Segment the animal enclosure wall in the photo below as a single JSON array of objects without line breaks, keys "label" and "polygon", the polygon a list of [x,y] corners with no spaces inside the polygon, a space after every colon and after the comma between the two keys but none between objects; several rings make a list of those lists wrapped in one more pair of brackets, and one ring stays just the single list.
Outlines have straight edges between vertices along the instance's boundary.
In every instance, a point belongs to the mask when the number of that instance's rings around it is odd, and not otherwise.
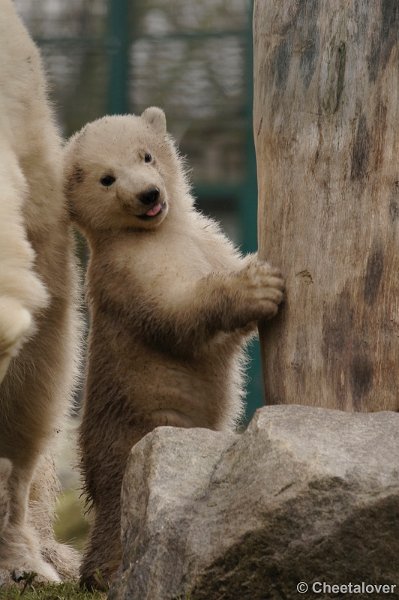
[{"label": "animal enclosure wall", "polygon": [[266,403],[299,403],[353,410],[399,409],[398,389],[399,379],[399,178],[398,174],[399,136],[399,4],[394,1],[338,0],[334,2],[256,0],[254,8],[254,129],[258,169],[259,201],[259,236],[260,256],[283,268],[287,283],[287,300],[277,320],[261,325]]}]

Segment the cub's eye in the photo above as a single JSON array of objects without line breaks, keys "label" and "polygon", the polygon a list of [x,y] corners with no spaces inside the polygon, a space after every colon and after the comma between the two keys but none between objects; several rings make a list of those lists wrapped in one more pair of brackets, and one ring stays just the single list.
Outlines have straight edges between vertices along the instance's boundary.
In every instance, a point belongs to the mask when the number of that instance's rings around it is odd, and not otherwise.
[{"label": "cub's eye", "polygon": [[150,163],[152,160],[152,155],[149,153],[145,153],[144,159],[145,163]]},{"label": "cub's eye", "polygon": [[100,182],[103,186],[108,187],[112,185],[115,182],[116,178],[111,175],[104,175],[100,180]]}]

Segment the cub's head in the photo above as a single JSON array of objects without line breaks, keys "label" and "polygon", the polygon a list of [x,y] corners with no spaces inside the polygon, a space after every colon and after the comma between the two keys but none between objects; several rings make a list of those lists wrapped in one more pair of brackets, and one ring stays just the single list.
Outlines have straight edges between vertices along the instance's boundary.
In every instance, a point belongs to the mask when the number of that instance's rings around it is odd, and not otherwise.
[{"label": "cub's head", "polygon": [[167,133],[165,114],[160,108],[150,107],[139,116],[128,115],[120,116],[107,116],[87,125],[70,139],[65,149],[64,172],[65,190],[72,219],[85,231],[116,230],[131,228],[138,229],[155,229],[165,220],[172,205],[187,192],[187,186],[181,163],[173,141]]}]

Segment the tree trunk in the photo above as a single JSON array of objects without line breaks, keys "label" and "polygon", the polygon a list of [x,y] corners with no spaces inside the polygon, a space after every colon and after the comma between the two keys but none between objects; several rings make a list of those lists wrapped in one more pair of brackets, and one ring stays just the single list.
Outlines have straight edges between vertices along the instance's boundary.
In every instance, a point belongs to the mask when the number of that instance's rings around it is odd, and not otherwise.
[{"label": "tree trunk", "polygon": [[357,411],[399,410],[399,80],[399,3],[395,0],[283,0],[255,0],[254,17],[254,130],[257,156],[259,189],[259,238],[260,256],[281,267],[287,281],[287,299],[277,319],[261,326],[266,403],[299,403]]}]

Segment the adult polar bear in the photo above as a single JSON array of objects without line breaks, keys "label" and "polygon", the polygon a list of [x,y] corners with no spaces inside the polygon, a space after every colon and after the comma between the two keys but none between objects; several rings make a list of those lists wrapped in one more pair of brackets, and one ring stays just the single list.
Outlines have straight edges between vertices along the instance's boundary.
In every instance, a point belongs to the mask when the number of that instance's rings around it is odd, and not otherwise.
[{"label": "adult polar bear", "polygon": [[[63,198],[60,163],[61,157],[61,144],[46,97],[45,80],[38,51],[18,17],[11,0],[0,0],[0,199],[0,481],[3,510],[0,526],[0,571],[17,569],[36,572],[47,579],[58,580],[60,570],[68,574],[61,564],[76,562],[69,549],[55,543],[48,524],[54,490],[53,463],[45,458],[52,437],[66,409],[71,393],[75,369],[74,349],[77,345],[77,320],[71,293],[74,287],[74,276],[72,264],[72,240]],[[46,532],[35,530],[35,520],[44,519]],[[51,554],[52,566],[45,554]],[[53,565],[62,567],[57,572]]]}]

